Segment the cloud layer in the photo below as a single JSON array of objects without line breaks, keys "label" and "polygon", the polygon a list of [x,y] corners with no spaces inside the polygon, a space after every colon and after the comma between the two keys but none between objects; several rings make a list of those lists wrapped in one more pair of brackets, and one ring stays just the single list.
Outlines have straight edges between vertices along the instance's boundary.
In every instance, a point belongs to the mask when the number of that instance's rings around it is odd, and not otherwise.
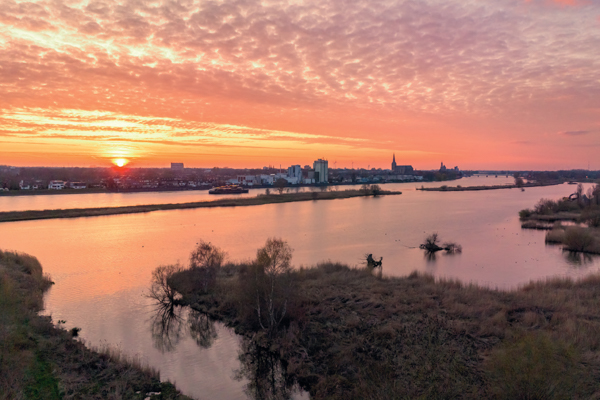
[{"label": "cloud layer", "polygon": [[[79,135],[99,140],[156,140],[181,142],[180,136],[211,146],[246,145],[247,138],[217,127],[232,125],[243,127],[255,137],[280,141],[283,146],[295,146],[299,133],[312,143],[348,144],[348,139],[373,139],[373,148],[389,149],[391,142],[405,143],[402,126],[427,132],[433,139],[444,140],[444,130],[478,138],[482,143],[497,140],[508,143],[524,139],[513,130],[544,132],[590,130],[599,127],[600,97],[600,7],[597,3],[571,0],[539,1],[343,0],[123,1],[28,1],[0,0],[0,106],[6,117],[0,121],[0,135],[27,137],[55,135]],[[87,113],[106,112],[123,122],[105,127]],[[63,110],[78,110],[89,127],[72,129],[72,117],[65,118]],[[436,120],[436,128],[423,128],[422,118]],[[377,133],[365,129],[373,119],[378,120]],[[414,142],[410,150],[425,150],[425,144]],[[274,138],[269,132],[296,132]],[[31,127],[33,113],[39,113],[35,129]],[[339,120],[347,112],[353,122]],[[135,118],[143,127],[130,123]]]}]

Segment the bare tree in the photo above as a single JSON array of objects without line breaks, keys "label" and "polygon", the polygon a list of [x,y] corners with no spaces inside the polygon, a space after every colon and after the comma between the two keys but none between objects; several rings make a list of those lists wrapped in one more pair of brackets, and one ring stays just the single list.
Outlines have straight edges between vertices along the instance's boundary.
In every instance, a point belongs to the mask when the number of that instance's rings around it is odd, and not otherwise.
[{"label": "bare tree", "polygon": [[173,274],[182,270],[181,266],[177,264],[173,265],[165,265],[157,267],[152,273],[152,280],[149,297],[155,299],[159,304],[166,305],[172,305],[178,293],[170,286],[168,280]]},{"label": "bare tree", "polygon": [[203,291],[207,292],[215,285],[217,273],[226,257],[226,253],[210,243],[200,240],[196,248],[190,255],[190,269],[195,270],[195,274],[200,280],[200,286]]},{"label": "bare tree", "polygon": [[255,263],[256,295],[256,309],[258,320],[262,328],[271,332],[277,329],[286,314],[291,293],[290,289],[291,285],[290,273],[291,267],[292,249],[285,240],[274,238],[269,238],[264,247],[257,250],[257,258]]},{"label": "bare tree", "polygon": [[284,178],[280,178],[275,181],[274,185],[279,192],[279,194],[282,194],[288,183],[287,180],[283,179]]},{"label": "bare tree", "polygon": [[515,185],[519,188],[522,188],[524,185],[524,181],[519,172],[515,172],[513,176],[514,176]]}]

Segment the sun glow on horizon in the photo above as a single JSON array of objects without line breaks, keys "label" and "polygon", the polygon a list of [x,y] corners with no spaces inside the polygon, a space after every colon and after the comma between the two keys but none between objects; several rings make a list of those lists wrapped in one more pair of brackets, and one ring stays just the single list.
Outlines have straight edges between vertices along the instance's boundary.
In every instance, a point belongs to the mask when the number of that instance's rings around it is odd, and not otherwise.
[{"label": "sun glow on horizon", "polygon": [[129,162],[129,160],[124,158],[115,158],[117,159],[113,159],[112,162],[119,167],[122,167],[128,164]]}]

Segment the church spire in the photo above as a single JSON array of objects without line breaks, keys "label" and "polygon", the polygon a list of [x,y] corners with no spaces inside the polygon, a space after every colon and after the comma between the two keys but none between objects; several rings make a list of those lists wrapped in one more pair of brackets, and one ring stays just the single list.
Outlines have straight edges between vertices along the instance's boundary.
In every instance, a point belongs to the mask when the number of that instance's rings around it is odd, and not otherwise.
[{"label": "church spire", "polygon": [[395,153],[393,153],[393,163],[395,163]]}]

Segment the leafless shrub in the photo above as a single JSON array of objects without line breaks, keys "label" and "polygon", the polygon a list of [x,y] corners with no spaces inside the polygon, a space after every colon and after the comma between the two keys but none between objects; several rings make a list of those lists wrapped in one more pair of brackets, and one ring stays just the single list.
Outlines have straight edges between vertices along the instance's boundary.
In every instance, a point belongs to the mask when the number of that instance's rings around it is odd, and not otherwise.
[{"label": "leafless shrub", "polygon": [[588,231],[583,228],[579,227],[569,227],[565,230],[565,234],[563,239],[563,243],[569,250],[578,251],[588,251],[594,242],[594,238]]},{"label": "leafless shrub", "polygon": [[194,277],[199,280],[199,289],[205,293],[214,287],[216,280],[216,276],[226,257],[226,253],[210,243],[200,240],[196,248],[190,255],[190,269],[194,270]]},{"label": "leafless shrub", "polygon": [[157,301],[157,303],[164,305],[173,304],[178,295],[176,291],[170,286],[169,281],[170,277],[177,272],[181,271],[183,268],[178,264],[171,265],[163,265],[156,268],[152,273],[152,280],[150,290],[149,297]]},{"label": "leafless shrub", "polygon": [[544,215],[552,214],[557,208],[557,204],[555,201],[548,199],[540,199],[538,203],[534,206],[534,213]]},{"label": "leafless shrub", "polygon": [[447,242],[442,245],[448,254],[449,253],[453,254],[456,253],[461,253],[462,251],[462,246],[456,243],[452,242]]},{"label": "leafless shrub", "polygon": [[291,269],[292,250],[286,241],[275,238],[269,238],[263,248],[258,249],[256,261],[244,268],[240,276],[240,307],[247,309],[243,318],[249,323],[255,324],[270,334],[275,332],[286,316],[293,296],[293,283]]}]

